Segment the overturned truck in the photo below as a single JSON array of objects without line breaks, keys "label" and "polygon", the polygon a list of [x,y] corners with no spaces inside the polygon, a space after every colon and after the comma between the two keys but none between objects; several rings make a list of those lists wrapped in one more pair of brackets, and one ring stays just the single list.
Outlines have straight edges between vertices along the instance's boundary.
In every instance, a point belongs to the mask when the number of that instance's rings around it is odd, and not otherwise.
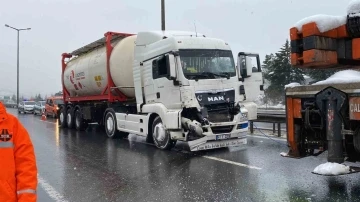
[{"label": "overturned truck", "polygon": [[360,161],[360,73],[358,70],[360,67],[360,10],[356,10],[360,7],[360,1],[352,1],[348,8],[348,14],[345,16],[334,16],[318,15],[309,17],[298,22],[294,27],[290,29],[291,45],[291,62],[294,68],[313,69],[335,69],[340,70],[327,80],[318,82],[311,85],[302,85],[290,87],[286,89],[287,138],[289,149],[288,156],[297,158],[306,156],[319,154],[324,151],[328,151],[328,155],[327,159],[329,162],[342,163],[346,161]]}]

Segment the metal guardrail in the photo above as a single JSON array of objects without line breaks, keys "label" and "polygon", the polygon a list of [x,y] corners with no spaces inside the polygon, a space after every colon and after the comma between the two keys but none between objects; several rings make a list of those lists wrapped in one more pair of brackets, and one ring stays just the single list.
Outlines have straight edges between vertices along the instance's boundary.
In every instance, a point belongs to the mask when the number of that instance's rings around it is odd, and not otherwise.
[{"label": "metal guardrail", "polygon": [[254,124],[252,123],[257,122],[272,123],[273,125],[273,132],[275,135],[276,131],[276,124],[277,126],[277,131],[278,137],[281,137],[281,123],[286,123],[286,115],[285,110],[258,110],[257,117],[257,119],[255,120],[250,121],[250,132],[253,133],[254,131]]}]

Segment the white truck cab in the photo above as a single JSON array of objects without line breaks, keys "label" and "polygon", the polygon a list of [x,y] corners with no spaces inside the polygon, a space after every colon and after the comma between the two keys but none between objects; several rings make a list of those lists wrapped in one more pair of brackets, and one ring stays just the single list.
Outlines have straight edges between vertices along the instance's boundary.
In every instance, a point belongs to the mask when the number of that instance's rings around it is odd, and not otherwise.
[{"label": "white truck cab", "polygon": [[[246,102],[246,89],[245,85],[252,73],[244,70],[252,69],[251,63],[237,71],[230,46],[224,40],[209,38],[201,34],[186,32],[158,31],[160,32],[140,32],[137,37],[135,51],[134,74],[135,88],[138,112],[149,115],[151,121],[151,114],[157,114],[157,118],[151,129],[153,133],[155,145],[161,148],[171,147],[171,141],[180,140],[188,142],[191,151],[246,144],[246,135],[248,131],[248,117],[256,118],[256,103]],[[243,56],[248,59],[247,54],[241,54],[239,58]],[[260,85],[254,88],[260,89]]]}]

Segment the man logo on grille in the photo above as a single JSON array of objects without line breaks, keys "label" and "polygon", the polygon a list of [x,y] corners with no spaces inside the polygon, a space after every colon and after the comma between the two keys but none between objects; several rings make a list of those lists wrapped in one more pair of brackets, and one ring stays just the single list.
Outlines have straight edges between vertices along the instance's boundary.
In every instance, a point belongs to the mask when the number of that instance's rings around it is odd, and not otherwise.
[{"label": "man logo on grille", "polygon": [[4,142],[11,140],[12,138],[12,134],[9,134],[8,130],[6,129],[0,129],[0,141],[6,141]]}]

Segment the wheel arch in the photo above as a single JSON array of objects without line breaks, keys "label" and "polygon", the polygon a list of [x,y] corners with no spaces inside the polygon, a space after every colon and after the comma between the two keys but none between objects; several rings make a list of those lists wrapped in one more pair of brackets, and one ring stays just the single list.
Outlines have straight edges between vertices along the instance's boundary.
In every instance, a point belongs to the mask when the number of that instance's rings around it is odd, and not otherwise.
[{"label": "wheel arch", "polygon": [[181,117],[182,109],[169,109],[165,107],[162,103],[156,103],[154,104],[149,104],[144,106],[143,111],[145,113],[157,114],[162,120],[165,125],[168,129],[181,129]]}]

